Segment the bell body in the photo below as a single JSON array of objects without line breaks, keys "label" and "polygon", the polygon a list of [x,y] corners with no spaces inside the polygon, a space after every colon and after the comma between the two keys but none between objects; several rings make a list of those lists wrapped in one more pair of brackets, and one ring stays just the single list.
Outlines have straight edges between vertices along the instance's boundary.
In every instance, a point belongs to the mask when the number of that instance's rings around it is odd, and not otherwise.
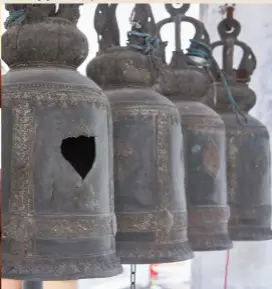
[{"label": "bell body", "polygon": [[227,98],[225,90],[221,84],[217,84],[219,100],[217,110],[225,124],[227,140],[227,167],[228,189],[228,198],[231,211],[231,215],[229,223],[229,233],[232,240],[239,241],[259,241],[272,239],[271,222],[271,198],[270,175],[270,152],[269,135],[267,129],[261,122],[251,116],[246,112],[255,104],[255,95],[253,91],[249,89],[247,85],[237,84],[231,86],[232,94],[236,100],[246,117],[246,121],[239,115],[240,123],[237,121],[237,117],[230,107],[223,103]]},{"label": "bell body", "polygon": [[187,260],[192,254],[187,242],[187,222],[186,202],[183,188],[179,184],[184,182],[184,176],[183,167],[180,159],[182,138],[179,119],[176,108],[166,99],[150,89],[130,89],[105,91],[111,103],[114,127],[115,195],[115,210],[119,228],[116,238],[117,252],[121,258],[121,263],[161,263]]},{"label": "bell body", "polygon": [[[118,86],[113,87],[104,90],[111,104],[113,120],[114,148],[115,209],[118,227],[116,238],[117,253],[120,257],[123,264],[145,264],[181,261],[191,258],[193,254],[188,244],[187,235],[187,215],[184,188],[184,174],[182,146],[182,135],[180,127],[180,118],[176,107],[166,98],[147,87],[146,83],[150,77],[150,72],[146,69],[147,61],[146,56],[126,48],[111,49],[97,57],[89,64],[87,74],[93,78],[101,85],[101,75],[114,83],[114,77],[118,78],[122,72],[125,77],[130,77],[132,86],[125,81]],[[111,63],[108,69],[102,70],[106,63]],[[133,85],[133,81],[139,85]]]},{"label": "bell body", "polygon": [[227,201],[226,172],[226,146],[225,129],[224,124],[220,117],[211,109],[202,103],[195,101],[176,101],[174,102],[179,109],[182,121],[182,127],[184,138],[185,164],[186,176],[186,194],[187,198],[189,219],[188,220],[188,234],[190,245],[194,251],[225,250],[233,247],[228,232],[229,209]]},{"label": "bell body", "polygon": [[[189,244],[194,251],[226,250],[232,247],[232,243],[229,237],[228,232],[229,208],[227,198],[226,171],[226,140],[224,123],[218,114],[206,105],[201,102],[210,85],[207,75],[201,71],[203,70],[184,66],[182,69],[171,69],[171,65],[167,76],[160,83],[161,92],[171,100],[178,108],[181,118],[182,131],[184,136],[185,174],[185,183],[188,214],[188,232]],[[177,51],[173,53],[174,58],[177,53]]]},{"label": "bell body", "polygon": [[232,240],[251,241],[255,241],[268,240],[272,239],[271,222],[271,204],[270,181],[270,152],[269,135],[267,130],[262,123],[247,114],[247,122],[242,125],[237,124],[237,119],[233,113],[222,113],[221,116],[225,123],[227,131],[228,170],[228,182],[229,202],[231,210],[231,216],[229,224],[229,232]]},{"label": "bell body", "polygon": [[[94,82],[82,76],[74,69],[64,66],[72,59],[67,55],[67,62],[59,60],[50,67],[31,59],[26,67],[14,63],[12,52],[6,49],[16,41],[15,33],[17,32],[17,40],[22,46],[21,55],[26,53],[26,35],[35,40],[33,58],[38,48],[43,56],[55,37],[63,36],[69,43],[61,43],[67,48],[73,48],[73,39],[77,38],[86,46],[87,39],[73,26],[61,19],[47,20],[43,23],[27,24],[19,28],[15,27],[8,29],[2,40],[5,62],[14,64],[11,69],[3,78],[3,106],[2,111],[3,119],[2,164],[3,169],[2,190],[2,218],[3,226],[2,249],[2,277],[6,278],[30,280],[58,280],[109,277],[121,273],[121,266],[115,254],[115,226],[113,194],[112,141],[112,125],[108,99]],[[52,38],[42,37],[44,31],[52,31]],[[65,53],[59,53],[63,58]]]}]

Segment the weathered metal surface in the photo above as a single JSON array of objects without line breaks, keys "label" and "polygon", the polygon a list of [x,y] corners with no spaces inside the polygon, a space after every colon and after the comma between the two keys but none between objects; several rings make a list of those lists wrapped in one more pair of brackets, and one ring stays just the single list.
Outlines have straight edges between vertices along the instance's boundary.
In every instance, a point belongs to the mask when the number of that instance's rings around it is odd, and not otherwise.
[{"label": "weathered metal surface", "polygon": [[[150,56],[141,53],[129,47],[116,47],[105,50],[92,60],[87,67],[87,75],[102,87],[110,100],[113,118],[114,146],[115,211],[117,217],[118,231],[116,237],[117,254],[121,257],[121,262],[125,264],[161,263],[185,260],[191,258],[193,254],[187,240],[187,215],[184,188],[184,176],[182,155],[182,135],[180,127],[180,118],[176,107],[166,98],[152,90],[153,79]],[[135,11],[135,18],[139,20],[137,13],[144,12],[138,7]],[[142,8],[147,10],[148,4],[142,4]],[[142,18],[147,20],[147,16]]]},{"label": "weathered metal surface", "polygon": [[[179,110],[184,138],[185,172],[185,183],[188,211],[189,216],[188,223],[188,236],[190,245],[194,251],[224,250],[232,247],[232,243],[228,235],[228,230],[229,208],[227,202],[226,175],[225,129],[224,124],[219,115],[201,102],[210,86],[210,81],[204,69],[193,66],[189,64],[188,56],[184,55],[179,44],[173,54],[170,66],[165,69],[169,72],[161,78],[159,87],[162,94],[166,96],[175,103]],[[202,23],[195,19],[180,14],[179,10],[172,10],[168,7],[171,17],[158,23],[159,30],[167,23],[173,22],[180,25],[180,22],[189,22],[196,28],[194,40],[202,40],[209,44],[209,38]],[[189,8],[185,7],[185,13]],[[164,6],[171,6],[169,3]]]},{"label": "weathered metal surface", "polygon": [[[3,226],[2,245],[2,277],[15,279],[38,280],[58,280],[88,278],[109,277],[121,273],[121,266],[115,254],[115,238],[116,229],[113,204],[112,129],[111,115],[108,99],[94,82],[80,75],[75,68],[79,66],[87,56],[88,48],[87,39],[68,18],[48,17],[33,23],[29,14],[27,18],[27,23],[11,25],[2,37],[2,58],[12,68],[4,77],[3,89],[2,128],[3,137],[2,146],[2,164],[3,168],[2,193],[2,222]],[[72,14],[67,13],[71,19],[75,19]],[[45,5],[38,5],[42,10]]]},{"label": "weathered metal surface", "polygon": [[[232,32],[226,32],[226,26],[227,18],[218,24],[218,29],[221,39],[211,45],[212,49],[219,46],[223,46],[223,64],[222,68],[228,80],[230,89],[233,97],[235,101],[239,106],[245,118],[241,118],[239,114],[233,111],[225,88],[218,76],[218,72],[215,67],[213,72],[218,82],[216,83],[217,101],[213,101],[212,91],[208,92],[205,102],[219,113],[225,123],[227,135],[227,166],[228,188],[228,198],[231,211],[231,215],[229,223],[229,232],[232,240],[243,241],[256,241],[272,239],[271,222],[270,161],[269,134],[267,130],[263,124],[248,114],[248,111],[255,105],[256,97],[255,93],[249,88],[247,83],[250,81],[250,77],[256,66],[256,59],[250,47],[237,39],[241,29],[239,22],[234,19],[227,20],[232,27]],[[236,45],[243,49],[243,55],[237,70],[232,67],[233,60],[233,52]],[[239,117],[240,122],[236,121]]]}]

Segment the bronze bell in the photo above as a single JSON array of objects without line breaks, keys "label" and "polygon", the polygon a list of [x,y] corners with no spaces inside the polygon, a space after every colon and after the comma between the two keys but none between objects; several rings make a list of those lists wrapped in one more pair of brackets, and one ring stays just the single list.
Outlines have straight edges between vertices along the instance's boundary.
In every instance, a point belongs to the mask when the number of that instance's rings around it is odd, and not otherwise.
[{"label": "bronze bell", "polygon": [[137,28],[133,25],[132,30],[128,34],[130,43],[127,47],[119,47],[118,27],[115,18],[115,10],[117,5],[98,4],[95,15],[95,25],[100,41],[100,52],[89,64],[87,68],[87,75],[97,83],[102,86],[110,101],[113,117],[114,152],[115,208],[117,219],[118,231],[116,237],[117,254],[121,257],[121,263],[127,264],[161,263],[185,260],[191,258],[193,254],[187,242],[187,215],[183,181],[184,177],[183,166],[181,158],[182,138],[180,126],[180,118],[176,107],[166,98],[151,89],[155,75],[151,72],[155,58],[146,51],[147,47],[143,45],[146,39],[136,34],[144,35],[143,31],[149,32],[156,28],[153,22],[148,22],[148,18],[153,19],[150,4],[136,4],[131,23],[138,23]]},{"label": "bronze bell", "polygon": [[[86,58],[88,51],[87,38],[77,29],[76,25],[79,15],[79,5],[61,4],[55,13],[55,4],[39,5],[24,5],[20,19],[6,22],[7,31],[2,35],[2,57],[11,69],[3,78],[2,132],[4,136],[2,143],[3,184],[2,209],[3,226],[2,249],[2,278],[33,280],[57,280],[108,277],[121,273],[121,266],[115,254],[115,229],[113,201],[112,139],[111,116],[108,99],[94,82],[78,73],[76,69]],[[10,9],[17,9],[16,5],[9,5]]]},{"label": "bronze bell", "polygon": [[[272,239],[271,224],[270,161],[270,155],[269,136],[266,127],[259,121],[248,114],[248,111],[255,105],[256,97],[255,93],[247,86],[251,75],[255,69],[256,65],[256,58],[250,47],[237,39],[241,29],[239,22],[234,19],[231,23],[232,25],[232,31],[226,32],[227,19],[225,19],[218,24],[218,30],[221,40],[216,42],[211,45],[212,49],[223,45],[223,74],[216,63],[213,65],[213,74],[216,81],[217,101],[212,100],[212,91],[208,92],[205,102],[219,113],[225,123],[227,134],[227,162],[228,184],[228,196],[231,213],[229,224],[229,232],[232,240],[239,241],[256,241]],[[233,51],[235,46],[239,46],[243,51],[243,55],[239,66],[237,70],[233,69]],[[231,94],[228,94],[228,86]]]},{"label": "bronze bell", "polygon": [[[210,86],[210,80],[204,69],[195,66],[202,63],[203,59],[193,55],[185,55],[181,49],[180,40],[176,39],[176,49],[173,54],[168,70],[167,77],[163,75],[160,81],[159,87],[162,94],[175,103],[179,110],[181,117],[183,136],[184,134],[185,168],[185,182],[188,212],[189,217],[188,222],[188,236],[190,245],[194,251],[224,250],[232,248],[232,243],[229,237],[228,231],[229,208],[227,203],[226,174],[225,131],[224,124],[219,115],[207,106],[201,103]],[[202,23],[194,18],[185,15],[190,6],[189,4],[185,4],[178,8],[174,8],[172,4],[165,4],[165,8],[169,12],[170,17],[161,21],[157,24],[158,30],[158,34],[164,25],[169,23],[174,22],[177,34],[180,35],[180,22],[187,22],[192,24],[195,29],[195,34],[188,52],[194,52],[200,50],[205,52],[206,47],[209,43],[209,36]],[[193,64],[192,60],[193,56],[201,62]]]}]

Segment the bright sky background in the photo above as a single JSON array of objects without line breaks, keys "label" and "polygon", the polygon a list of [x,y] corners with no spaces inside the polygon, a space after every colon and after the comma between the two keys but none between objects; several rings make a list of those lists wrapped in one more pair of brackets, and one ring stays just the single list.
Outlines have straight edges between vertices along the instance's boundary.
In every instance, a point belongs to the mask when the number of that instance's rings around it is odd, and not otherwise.
[{"label": "bright sky background", "polygon": [[[89,43],[89,53],[88,57],[82,65],[80,66],[79,71],[85,75],[85,70],[88,63],[95,55],[98,49],[97,36],[95,31],[93,25],[94,12],[97,4],[85,4],[80,7],[81,11],[81,16],[78,25],[79,29],[87,36]],[[135,4],[120,4],[117,9],[117,16],[120,32],[121,41],[121,45],[125,45],[126,41],[126,32],[130,30],[130,27],[128,19],[133,8]],[[168,41],[168,46],[166,52],[166,58],[168,62],[170,60],[175,43],[174,40],[174,33],[175,33],[173,24],[169,24],[164,26],[161,31],[161,36],[163,41]],[[192,25],[186,23],[182,25],[182,32],[181,36],[182,42],[182,48],[186,49],[189,45],[189,39],[193,37],[194,33],[194,29]],[[156,23],[157,22],[170,16],[164,8],[164,4],[152,4],[153,13],[155,18]],[[191,4],[190,8],[186,15],[199,19],[199,4]],[[5,20],[9,13],[5,10],[3,3],[2,5],[2,25],[1,29],[2,33],[5,31],[3,24]],[[1,148],[1,135],[0,137],[0,150]],[[0,156],[0,164],[1,162],[1,154]],[[0,124],[1,126],[1,119]],[[1,117],[1,111],[0,114]]]}]

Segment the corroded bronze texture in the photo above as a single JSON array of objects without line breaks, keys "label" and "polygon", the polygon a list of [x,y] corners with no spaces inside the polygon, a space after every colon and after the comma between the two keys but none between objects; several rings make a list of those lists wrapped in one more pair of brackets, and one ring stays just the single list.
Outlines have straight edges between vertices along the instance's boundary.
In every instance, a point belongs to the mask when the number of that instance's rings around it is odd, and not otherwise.
[{"label": "corroded bronze texture", "polygon": [[[189,243],[194,251],[226,250],[232,247],[232,243],[229,238],[228,231],[229,208],[227,202],[226,177],[225,129],[224,124],[219,115],[201,102],[210,86],[210,82],[209,78],[203,69],[190,65],[189,57],[182,52],[180,45],[176,45],[170,65],[165,68],[166,73],[159,79],[159,88],[161,93],[174,102],[179,110],[184,138],[185,172],[185,183],[188,213],[188,233]],[[171,17],[158,23],[159,30],[166,23],[174,22],[176,26],[180,22],[190,22],[195,28],[195,40],[201,39],[209,44],[209,38],[207,33],[202,24],[197,20],[190,17],[184,16],[178,18],[179,15],[173,7],[173,11],[169,8],[170,4],[166,4],[166,8],[173,13]],[[184,8],[188,10],[185,3]]]},{"label": "corroded bronze texture", "polygon": [[3,59],[12,69],[5,75],[3,85],[2,132],[4,136],[2,144],[3,189],[2,204],[2,277],[15,279],[38,280],[57,280],[108,277],[121,273],[121,266],[115,254],[115,237],[116,229],[113,203],[112,124],[108,99],[94,82],[78,73],[75,69],[86,59],[88,48],[87,39],[69,19],[54,17],[44,17],[42,22],[31,22],[31,17],[27,17],[27,22],[21,25],[11,25],[2,37]]},{"label": "corroded bronze texture", "polygon": [[118,47],[109,49],[91,61],[87,69],[87,75],[95,80],[99,85],[103,85],[111,104],[113,119],[114,143],[115,201],[115,210],[117,218],[118,230],[116,237],[117,245],[117,252],[120,256],[122,263],[140,264],[147,263],[162,263],[190,259],[193,255],[187,241],[187,219],[186,204],[184,192],[184,173],[183,169],[182,136],[180,126],[180,118],[176,108],[169,100],[147,87],[151,86],[151,74],[148,68],[148,57],[127,47]]},{"label": "corroded bronze texture", "polygon": [[[209,86],[209,81],[205,74],[199,70],[191,68],[178,71],[173,71],[173,74],[169,73],[169,81],[165,81],[166,77],[160,86],[162,93],[175,103],[180,113],[182,121],[182,129],[184,137],[185,171],[185,181],[188,212],[189,216],[188,223],[188,236],[191,247],[195,251],[224,250],[233,247],[228,235],[228,230],[229,208],[227,204],[226,174],[225,131],[224,123],[217,113],[199,101]],[[194,87],[193,83],[198,83]]]},{"label": "corroded bronze texture", "polygon": [[[181,155],[182,137],[180,126],[180,119],[176,107],[167,99],[150,88],[158,72],[158,67],[154,65],[155,59],[150,55],[145,55],[129,47],[119,47],[111,48],[105,50],[90,63],[87,69],[87,75],[92,78],[105,89],[111,103],[113,118],[115,156],[114,160],[115,182],[115,211],[117,216],[118,232],[116,237],[117,245],[117,253],[121,256],[121,263],[160,263],[185,260],[191,258],[193,254],[187,240],[187,216],[184,186],[180,186],[184,177],[182,158],[175,157]],[[136,20],[142,28],[152,31],[156,25],[147,19],[153,19],[149,4],[136,4],[132,21]],[[133,36],[130,41],[137,46],[142,44]],[[140,28],[137,32],[143,32]]]},{"label": "corroded bronze texture", "polygon": [[[187,240],[187,215],[184,188],[184,179],[182,145],[182,135],[180,127],[180,119],[176,106],[164,97],[150,88],[156,78],[159,66],[155,66],[155,59],[150,53],[155,46],[143,47],[147,43],[136,33],[150,33],[155,26],[151,9],[149,4],[136,4],[130,19],[135,34],[130,34],[128,47],[115,46],[105,31],[111,30],[111,24],[104,22],[105,27],[96,32],[100,35],[100,42],[107,43],[107,48],[100,52],[89,64],[87,68],[87,75],[104,88],[110,101],[113,118],[114,152],[115,210],[117,218],[118,230],[116,237],[117,253],[121,258],[121,262],[125,264],[161,263],[186,260],[192,258],[193,254]],[[110,5],[100,4],[98,6],[111,9]],[[115,24],[112,32],[117,36]],[[99,19],[97,13],[94,20]],[[116,23],[111,16],[111,22]]]},{"label": "corroded bronze texture", "polygon": [[[222,70],[228,83],[233,98],[236,103],[236,107],[234,107],[229,100],[230,98],[223,81],[224,75],[220,74],[215,64],[212,70],[216,81],[215,86],[217,93],[216,101],[214,101],[214,93],[210,89],[204,101],[221,115],[226,127],[227,143],[227,167],[228,189],[228,196],[231,213],[229,224],[229,232],[232,240],[241,241],[259,241],[272,239],[271,222],[271,191],[270,168],[270,157],[269,138],[268,131],[262,123],[248,114],[248,111],[255,105],[256,97],[255,93],[248,87],[248,83],[253,72],[256,67],[256,58],[250,47],[237,39],[241,29],[239,22],[232,18],[229,23],[227,19],[223,19],[218,26],[218,30],[221,40],[215,42],[211,45],[212,49],[222,45],[223,49],[223,59]],[[243,51],[242,57],[237,69],[233,69],[233,54],[235,46],[239,46]],[[226,23],[232,26],[231,31],[226,31]]]},{"label": "corroded bronze texture", "polygon": [[219,113],[225,123],[227,135],[227,167],[228,189],[228,198],[231,211],[231,215],[229,223],[229,233],[232,240],[243,241],[256,241],[272,239],[271,222],[271,204],[270,181],[270,148],[268,131],[262,123],[251,116],[247,112],[255,103],[255,94],[246,84],[238,83],[230,85],[233,97],[239,105],[241,110],[246,114],[247,122],[242,121],[242,125],[237,122],[237,117],[230,107],[226,108],[226,101],[227,97],[225,89],[221,83],[217,83],[218,100],[216,107],[212,101],[212,92],[210,91],[207,96],[207,104],[210,104]]}]

